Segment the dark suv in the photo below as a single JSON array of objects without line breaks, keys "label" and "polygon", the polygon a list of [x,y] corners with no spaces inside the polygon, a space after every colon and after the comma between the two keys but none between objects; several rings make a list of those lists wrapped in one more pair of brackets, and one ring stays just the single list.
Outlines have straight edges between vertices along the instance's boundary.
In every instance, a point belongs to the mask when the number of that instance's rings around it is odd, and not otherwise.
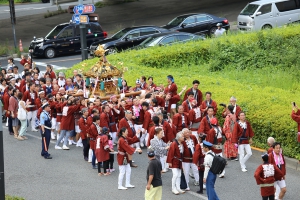
[{"label": "dark suv", "polygon": [[92,56],[94,55],[94,51],[97,49],[98,45],[102,45],[107,51],[106,54],[112,54],[138,45],[146,39],[151,36],[162,33],[166,32],[170,32],[170,31],[164,28],[159,27],[155,26],[133,26],[135,27],[131,27],[125,28],[116,33],[112,36],[101,41],[95,42],[90,46],[90,55]]},{"label": "dark suv", "polygon": [[[79,25],[71,23],[64,23],[58,25],[47,34],[45,38],[34,38],[30,45],[29,49],[33,49],[33,55],[38,56],[44,56],[47,58],[53,58],[58,55],[70,53],[80,52],[81,48],[80,34],[80,30]],[[107,37],[107,33],[102,30],[102,28],[98,22],[91,22],[86,25],[86,30],[87,46],[89,47],[93,42],[105,39]]]}]

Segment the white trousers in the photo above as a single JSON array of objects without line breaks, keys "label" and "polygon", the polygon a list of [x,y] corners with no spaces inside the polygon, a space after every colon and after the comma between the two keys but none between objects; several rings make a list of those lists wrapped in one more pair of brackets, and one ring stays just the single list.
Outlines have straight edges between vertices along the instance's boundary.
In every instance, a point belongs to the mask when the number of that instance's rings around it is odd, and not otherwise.
[{"label": "white trousers", "polygon": [[[226,176],[225,175],[225,167],[224,169],[220,175]],[[215,154],[220,156],[223,157],[222,153],[217,153],[219,154]]]},{"label": "white trousers", "polygon": [[166,161],[166,156],[162,156],[164,157],[160,157],[160,161],[162,166],[162,170],[167,170]]},{"label": "white trousers", "polygon": [[35,122],[37,115],[37,110],[33,111],[29,111],[27,114],[27,120],[30,121],[31,119],[31,129],[34,130],[36,129],[36,125]]},{"label": "white trousers", "polygon": [[[245,162],[246,164],[246,162],[250,157],[252,154],[252,153],[251,149],[250,144],[241,144],[238,146],[239,160],[240,164],[242,169],[245,169],[246,167]],[[246,150],[246,154],[245,156],[245,152]]]},{"label": "white trousers", "polygon": [[118,186],[122,186],[123,180],[125,174],[126,172],[126,177],[125,188],[126,186],[126,185],[130,185],[130,184],[131,168],[129,164],[125,165],[119,165],[119,173],[118,182]]},{"label": "white trousers", "polygon": [[173,173],[172,180],[172,190],[180,190],[181,173],[181,169],[177,168],[171,168],[172,170],[172,175]]},{"label": "white trousers", "polygon": [[194,176],[196,181],[199,181],[199,174],[198,167],[193,163],[186,162],[182,162],[183,170],[184,170],[184,174],[187,184],[188,188],[189,186],[189,174],[190,168],[192,169],[193,173]]}]

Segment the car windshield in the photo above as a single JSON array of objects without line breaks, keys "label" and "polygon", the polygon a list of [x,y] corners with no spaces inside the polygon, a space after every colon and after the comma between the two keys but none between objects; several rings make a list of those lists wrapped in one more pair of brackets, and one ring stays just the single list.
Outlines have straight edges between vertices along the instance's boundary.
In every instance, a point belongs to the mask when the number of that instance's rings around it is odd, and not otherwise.
[{"label": "car windshield", "polygon": [[59,25],[57,26],[48,33],[45,38],[50,39],[55,39],[56,37],[61,31],[63,29],[67,26],[69,25],[67,24],[63,25]]},{"label": "car windshield", "polygon": [[186,18],[185,16],[180,16],[175,18],[166,25],[169,25],[173,27],[180,25]]},{"label": "car windshield", "polygon": [[116,33],[110,38],[114,39],[120,39],[122,37],[131,30],[133,29],[130,28],[127,28],[123,29]]},{"label": "car windshield", "polygon": [[249,15],[249,16],[254,14],[257,9],[259,6],[260,5],[253,4],[249,4],[241,11],[240,15]]},{"label": "car windshield", "polygon": [[150,37],[148,38],[140,44],[140,46],[147,47],[151,46],[152,47],[158,44],[159,41],[161,40],[162,36],[158,37]]}]

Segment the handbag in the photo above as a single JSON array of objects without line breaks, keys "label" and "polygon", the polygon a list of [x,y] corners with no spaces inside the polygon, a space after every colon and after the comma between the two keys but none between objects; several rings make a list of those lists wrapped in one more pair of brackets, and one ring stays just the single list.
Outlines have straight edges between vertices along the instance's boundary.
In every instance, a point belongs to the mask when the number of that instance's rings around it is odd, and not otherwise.
[{"label": "handbag", "polygon": [[19,101],[19,106],[18,110],[17,117],[20,121],[25,120],[27,119],[27,115],[25,109],[24,111],[23,107],[20,106],[20,102]]}]

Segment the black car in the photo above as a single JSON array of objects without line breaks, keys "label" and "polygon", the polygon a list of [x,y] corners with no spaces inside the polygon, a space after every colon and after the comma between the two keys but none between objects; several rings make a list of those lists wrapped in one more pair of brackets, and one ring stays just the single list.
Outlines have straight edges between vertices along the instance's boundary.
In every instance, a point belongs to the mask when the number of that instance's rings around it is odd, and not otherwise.
[{"label": "black car", "polygon": [[223,18],[217,17],[213,15],[205,13],[195,13],[191,14],[187,14],[181,15],[175,18],[166,25],[161,27],[174,31],[178,31],[192,33],[198,34],[199,33],[203,33],[209,35],[210,35],[214,34],[217,28],[217,23],[222,23],[223,25],[222,27],[227,30],[230,28],[229,21],[225,18]]},{"label": "black car", "polygon": [[125,28],[121,30],[109,38],[107,38],[103,41],[95,42],[90,46],[90,55],[93,56],[95,51],[99,45],[99,44],[103,46],[107,51],[106,53],[109,54],[115,53],[138,45],[146,39],[151,36],[157,34],[165,32],[170,32],[170,31],[164,28],[159,27],[155,26],[134,26],[136,27],[131,27]]},{"label": "black car", "polygon": [[[58,25],[53,29],[43,38],[35,38],[31,42],[29,49],[33,49],[33,56],[44,56],[47,58],[53,58],[58,55],[63,54],[72,53],[81,51],[80,30],[79,25],[72,23],[64,23]],[[107,33],[102,30],[102,28],[98,22],[91,22],[88,24],[86,24],[86,32],[87,46],[90,46],[93,42],[105,39],[107,37]]]},{"label": "black car", "polygon": [[202,36],[189,33],[179,32],[171,32],[169,33],[163,33],[152,36],[143,41],[140,45],[137,46],[132,48],[133,49],[141,49],[156,46],[161,46],[170,45],[176,43],[180,43],[187,42],[193,40],[204,40],[206,36]]}]

